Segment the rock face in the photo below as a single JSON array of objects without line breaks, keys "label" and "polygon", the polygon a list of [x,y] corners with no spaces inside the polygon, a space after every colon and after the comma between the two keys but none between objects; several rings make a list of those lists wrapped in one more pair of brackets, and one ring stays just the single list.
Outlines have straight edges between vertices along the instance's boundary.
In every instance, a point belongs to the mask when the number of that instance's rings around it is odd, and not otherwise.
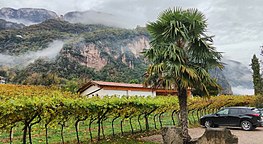
[{"label": "rock face", "polygon": [[233,94],[231,87],[231,86],[223,73],[223,71],[217,68],[216,69],[210,70],[209,71],[209,72],[211,76],[211,77],[216,79],[218,84],[222,87],[222,90],[221,90],[220,94],[224,94],[229,95]]},{"label": "rock face", "polygon": [[1,8],[0,11],[0,18],[13,22],[17,22],[26,24],[26,25],[34,23],[40,23],[48,19],[54,19],[59,18],[57,14],[55,12],[43,9],[29,8],[14,9],[12,8]]},{"label": "rock face", "polygon": [[89,67],[97,69],[95,70],[100,70],[107,64],[107,60],[101,57],[99,50],[98,50],[94,44],[88,44],[90,45],[86,45],[82,50],[82,53],[81,53],[85,58],[86,56],[86,60],[82,61],[80,61],[81,64],[86,66]]},{"label": "rock face", "polygon": [[67,55],[72,59],[73,59],[82,65],[92,68],[96,69],[98,71],[100,70],[109,63],[120,61],[124,64],[131,68],[133,68],[136,61],[136,60],[140,60],[141,62],[142,51],[149,48],[149,41],[147,37],[140,35],[130,38],[120,38],[120,39],[116,41],[112,41],[109,39],[102,39],[98,42],[85,42],[81,41],[76,43],[72,46],[76,51],[79,51],[79,55]]},{"label": "rock face", "polygon": [[26,25],[20,24],[19,24],[7,21],[3,19],[0,19],[0,30],[13,29],[20,29],[24,27]]}]

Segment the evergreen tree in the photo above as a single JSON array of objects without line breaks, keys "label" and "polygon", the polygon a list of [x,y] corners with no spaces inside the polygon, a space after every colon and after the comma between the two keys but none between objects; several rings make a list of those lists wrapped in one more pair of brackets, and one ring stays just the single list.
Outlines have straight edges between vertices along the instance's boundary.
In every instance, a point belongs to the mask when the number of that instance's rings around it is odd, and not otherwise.
[{"label": "evergreen tree", "polygon": [[254,93],[255,95],[262,94],[262,80],[260,74],[260,66],[258,58],[257,59],[256,55],[253,55],[252,62],[251,66],[253,71],[253,77],[254,89]]}]

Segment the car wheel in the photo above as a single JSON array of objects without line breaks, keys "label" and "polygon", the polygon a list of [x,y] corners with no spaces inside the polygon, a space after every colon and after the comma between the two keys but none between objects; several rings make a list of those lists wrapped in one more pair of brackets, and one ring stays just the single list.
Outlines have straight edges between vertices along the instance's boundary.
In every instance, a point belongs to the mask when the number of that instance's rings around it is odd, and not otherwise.
[{"label": "car wheel", "polygon": [[208,120],[206,120],[204,124],[205,127],[208,128],[212,127],[213,126],[212,121]]},{"label": "car wheel", "polygon": [[241,122],[241,128],[244,130],[248,131],[253,129],[253,126],[251,122],[246,120],[245,120]]}]

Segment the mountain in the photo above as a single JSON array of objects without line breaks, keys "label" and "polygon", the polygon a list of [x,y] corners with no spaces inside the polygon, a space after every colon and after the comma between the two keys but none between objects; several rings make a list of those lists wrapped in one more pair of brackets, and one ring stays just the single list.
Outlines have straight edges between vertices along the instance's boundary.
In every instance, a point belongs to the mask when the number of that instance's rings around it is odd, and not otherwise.
[{"label": "mountain", "polygon": [[0,19],[0,30],[13,29],[20,29],[24,27],[26,25],[20,24],[19,24],[7,21],[3,19]]},{"label": "mountain", "polygon": [[232,88],[230,84],[230,82],[226,77],[224,73],[224,70],[221,70],[217,68],[215,69],[209,70],[209,72],[211,76],[211,77],[216,79],[218,84],[222,87],[222,89],[220,93],[221,94],[225,94],[229,95],[233,94]]},{"label": "mountain", "polygon": [[38,24],[45,21],[45,20],[52,19],[63,19],[71,23],[93,24],[101,24],[109,26],[120,27],[127,27],[128,22],[129,23],[135,23],[131,20],[132,21],[123,21],[123,17],[114,15],[112,14],[102,12],[89,10],[90,11],[75,11],[69,12],[64,15],[58,16],[55,12],[48,10],[44,9],[30,8],[12,9],[14,8],[1,8],[0,11],[0,19],[4,19],[4,20],[16,23],[22,23],[26,25]]},{"label": "mountain", "polygon": [[250,69],[243,64],[237,61],[232,60],[228,59],[223,59],[222,61],[224,64],[224,69],[222,70],[217,69],[215,70],[210,70],[210,74],[215,78],[218,79],[218,83],[224,88],[225,88],[222,92],[226,94],[231,94],[231,90],[232,92],[232,94],[244,94],[253,95],[253,88],[252,73]]},{"label": "mountain", "polygon": [[[110,27],[99,25],[94,25],[72,24],[68,22],[54,19],[50,19],[40,24],[24,27],[23,29],[6,31],[6,30],[0,31],[0,51],[1,49],[0,65],[2,65],[1,74],[9,78],[9,81],[16,83],[29,84],[40,84],[42,81],[34,81],[37,79],[47,77],[52,75],[52,78],[57,78],[60,80],[84,77],[96,80],[114,81],[121,82],[130,82],[131,80],[135,80],[141,82],[143,73],[145,72],[146,64],[141,54],[142,49],[149,48],[149,36],[144,28],[139,28],[132,30]],[[59,50],[56,57],[51,60],[47,58],[47,54],[43,57],[39,56],[39,53],[50,53]],[[60,41],[64,43],[61,47],[61,42],[58,44],[53,44],[55,40]],[[34,62],[25,66],[22,64],[26,64],[30,61]],[[11,59],[13,61],[7,61]]]},{"label": "mountain", "polygon": [[241,63],[237,61],[227,59],[223,59],[223,61],[225,64],[225,69],[224,67],[223,73],[233,89],[235,95],[236,94],[253,94],[253,89],[252,72],[248,67]]},{"label": "mountain", "polygon": [[[54,12],[45,9],[25,8],[18,9],[6,8],[0,9],[0,18],[4,19],[0,21],[0,67],[0,74],[9,77],[9,80],[15,83],[22,83],[27,84],[34,79],[47,76],[50,74],[60,79],[70,79],[82,77],[87,77],[96,80],[127,82],[135,80],[141,82],[143,74],[147,65],[140,52],[144,49],[149,47],[149,35],[145,28],[138,27],[135,29],[125,29],[117,27],[126,27],[125,25],[128,21],[123,21],[122,17],[107,13],[95,11],[86,11],[82,12],[76,11],[66,13],[63,17],[58,15]],[[232,94],[231,86],[235,88],[253,89],[251,73],[247,67],[238,62],[231,60],[224,60],[225,68],[223,71],[217,70],[210,70],[211,76],[218,79],[218,83],[225,89],[221,93],[228,94]],[[18,24],[13,22],[19,22],[24,24]]]},{"label": "mountain", "polygon": [[17,23],[22,23],[26,25],[32,25],[30,24],[40,23],[46,20],[51,19],[55,19],[59,18],[59,17],[55,12],[43,9],[31,8],[23,8],[19,9],[7,8],[1,8],[0,11],[0,18],[9,21]]},{"label": "mountain", "polygon": [[241,86],[245,88],[248,88],[253,89],[252,74],[251,70],[247,67],[241,63],[237,61],[225,59],[224,58],[223,62],[226,63],[225,67],[223,71],[223,73],[229,81],[231,85],[232,86],[234,87]]},{"label": "mountain", "polygon": [[14,55],[18,55],[30,51],[35,51],[40,50],[47,47],[49,43],[53,42],[55,40],[61,40],[68,39],[72,37],[78,37],[79,34],[99,30],[103,30],[107,28],[107,27],[100,25],[90,25],[76,24],[72,24],[68,22],[55,19],[50,19],[40,24],[28,26],[18,30],[0,31],[0,50],[2,54]]},{"label": "mountain", "polygon": [[[96,80],[124,82],[129,82],[133,81],[138,82],[142,82],[144,73],[148,65],[141,53],[145,49],[149,49],[149,35],[145,28],[139,27],[133,30],[129,29],[116,28],[100,25],[95,25],[73,24],[66,21],[55,19],[51,19],[36,25],[27,26],[21,29],[8,31],[4,30],[0,31],[0,48],[1,52],[0,57],[0,75],[8,77],[9,81],[14,83],[31,84],[41,84],[48,85],[54,83],[65,83],[66,80],[85,78]],[[219,79],[218,83],[224,87],[224,91],[222,93],[227,94],[231,93],[231,88],[221,71],[217,71],[220,76],[216,75],[215,77]]]}]

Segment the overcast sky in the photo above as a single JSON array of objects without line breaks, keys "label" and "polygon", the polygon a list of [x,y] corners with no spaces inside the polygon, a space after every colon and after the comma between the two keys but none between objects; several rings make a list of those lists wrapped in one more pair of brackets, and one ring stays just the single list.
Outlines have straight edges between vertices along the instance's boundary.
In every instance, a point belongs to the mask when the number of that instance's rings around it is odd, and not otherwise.
[{"label": "overcast sky", "polygon": [[122,17],[124,22],[126,22],[134,27],[137,25],[145,25],[147,22],[155,20],[161,11],[170,7],[180,6],[184,8],[197,8],[205,14],[208,20],[208,30],[210,34],[215,35],[214,43],[218,50],[219,51],[224,52],[224,57],[239,61],[248,66],[251,60],[252,55],[255,53],[259,54],[261,45],[263,44],[263,9],[261,8],[263,4],[263,0],[195,0],[0,0],[0,6],[4,7],[20,8],[24,7],[43,8],[54,11],[60,15],[70,11],[80,11],[93,10],[107,13]]}]

